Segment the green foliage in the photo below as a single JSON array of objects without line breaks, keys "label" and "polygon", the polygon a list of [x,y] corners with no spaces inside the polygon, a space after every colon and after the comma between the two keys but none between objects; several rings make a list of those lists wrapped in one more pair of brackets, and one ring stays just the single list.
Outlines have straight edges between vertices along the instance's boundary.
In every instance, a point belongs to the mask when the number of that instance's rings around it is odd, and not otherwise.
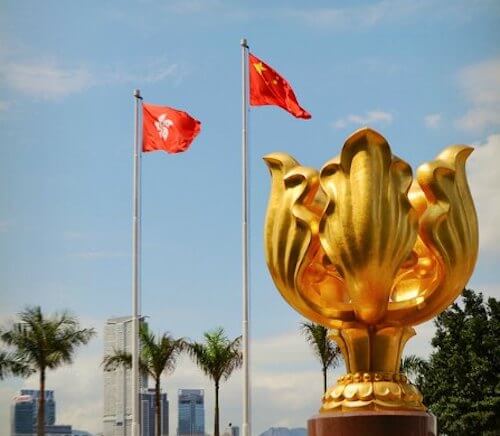
[{"label": "green foliage", "polygon": [[1,375],[8,374],[16,375],[25,377],[38,371],[40,381],[39,389],[41,393],[38,400],[37,431],[38,436],[43,436],[45,432],[45,416],[44,397],[46,370],[55,369],[65,364],[71,364],[77,347],[88,343],[95,334],[94,329],[81,329],[77,318],[66,312],[46,317],[39,306],[25,308],[19,315],[19,320],[11,326],[11,328],[1,332],[0,338],[10,351],[2,352]]},{"label": "green foliage", "polygon": [[[141,324],[139,331],[139,337],[141,348],[139,358],[139,369],[144,374],[148,374],[154,379],[155,387],[156,436],[160,436],[161,432],[160,385],[161,374],[172,372],[175,368],[177,358],[184,349],[186,345],[184,338],[176,339],[167,333],[156,336],[150,331],[147,324]],[[102,363],[105,371],[112,371],[119,367],[132,368],[132,357],[131,353],[121,350],[115,350],[112,354],[105,356]]]},{"label": "green foliage", "polygon": [[322,365],[323,381],[323,391],[326,392],[327,388],[327,372],[328,368],[333,368],[338,365],[341,352],[339,348],[328,336],[328,329],[322,325],[311,322],[301,323],[301,331],[312,348],[314,353]]},{"label": "green foliage", "polygon": [[14,354],[0,349],[0,380],[2,380],[6,377],[11,375],[16,376],[27,377],[33,373],[29,366],[25,365],[23,361],[19,360]]},{"label": "green foliage", "polygon": [[233,371],[242,366],[242,355],[240,351],[241,336],[231,341],[227,338],[222,327],[211,331],[204,333],[205,343],[199,343],[195,342],[187,344],[187,351],[203,372],[218,384],[221,379],[227,380]]},{"label": "green foliage", "polygon": [[469,290],[464,290],[460,304],[454,304],[447,310],[438,316],[435,322],[437,330],[432,341],[433,351],[428,361],[422,366],[417,382],[424,396],[424,402],[437,417],[440,432],[450,436],[475,434],[492,436],[500,434],[500,302],[491,297],[485,304],[482,294]]},{"label": "green foliage", "polygon": [[47,369],[55,369],[64,364],[71,364],[77,347],[88,343],[95,333],[93,329],[81,329],[76,318],[65,312],[47,317],[43,315],[40,306],[27,308],[19,314],[19,322],[14,323],[11,328],[1,333],[0,339],[14,351],[5,354],[4,359],[8,359],[13,374],[24,376],[30,375],[31,373]]},{"label": "green foliage", "polygon": [[326,369],[337,366],[341,352],[338,346],[333,343],[328,337],[328,329],[322,325],[311,322],[301,323],[301,331],[304,336],[313,349],[313,351],[321,363],[323,369]]},{"label": "green foliage", "polygon": [[412,383],[414,383],[416,378],[420,375],[423,365],[425,365],[425,360],[415,355],[407,355],[401,359],[400,371],[406,374]]},{"label": "green foliage", "polygon": [[[146,324],[142,324],[139,331],[139,337],[141,345],[141,350],[139,358],[139,366],[141,371],[150,375],[155,381],[160,379],[161,375],[165,372],[170,372],[174,370],[177,358],[185,347],[185,342],[183,338],[177,339],[166,333],[156,336],[151,332]],[[132,364],[132,357],[130,353],[122,350],[114,350],[113,354],[105,356],[102,363],[105,370],[110,371],[115,369],[120,366],[127,368],[131,368]]]},{"label": "green foliage", "polygon": [[215,405],[214,428],[214,436],[219,436],[219,385],[221,379],[227,380],[235,369],[241,367],[243,359],[240,349],[241,337],[238,337],[231,341],[225,334],[223,328],[220,327],[214,330],[204,333],[205,343],[192,342],[187,344],[187,350],[191,357],[197,364],[202,371],[214,381],[215,387]]}]

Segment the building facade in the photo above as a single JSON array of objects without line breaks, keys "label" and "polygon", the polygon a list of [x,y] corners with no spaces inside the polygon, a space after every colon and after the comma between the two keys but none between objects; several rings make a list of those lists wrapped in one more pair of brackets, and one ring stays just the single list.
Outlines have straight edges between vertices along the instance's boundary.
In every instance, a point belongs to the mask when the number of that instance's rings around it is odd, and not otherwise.
[{"label": "building facade", "polygon": [[[38,403],[40,392],[39,390],[31,390],[23,389],[18,396],[14,397],[11,408],[11,435],[15,436],[32,435],[36,430],[36,423],[38,411]],[[45,425],[54,425],[56,417],[56,406],[55,402],[54,391],[50,390],[45,390]]]},{"label": "building facade", "polygon": [[[142,436],[156,436],[156,416],[155,393],[155,389],[148,389],[141,393],[141,418]],[[169,405],[168,398],[166,393],[160,393],[161,427],[161,436],[168,436],[169,432]]]},{"label": "building facade", "polygon": [[204,389],[180,389],[178,392],[178,427],[177,432],[178,436],[205,436]]},{"label": "building facade", "polygon": [[[131,370],[119,367],[113,371],[104,371],[104,398],[103,431],[103,436],[131,436],[131,413],[132,409],[131,394]],[[132,348],[132,317],[120,317],[107,320],[104,330],[104,355],[108,355],[113,354],[115,350],[131,352]],[[147,387],[147,377],[142,377],[140,381],[140,386],[141,390]]]},{"label": "building facade", "polygon": [[45,436],[73,436],[72,427],[71,425],[49,425],[45,426]]}]

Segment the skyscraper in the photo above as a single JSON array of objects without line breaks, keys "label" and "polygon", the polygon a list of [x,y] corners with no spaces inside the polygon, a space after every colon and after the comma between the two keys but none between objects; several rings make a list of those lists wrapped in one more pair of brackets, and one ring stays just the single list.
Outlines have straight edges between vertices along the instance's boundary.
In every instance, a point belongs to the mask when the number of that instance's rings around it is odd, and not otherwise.
[{"label": "skyscraper", "polygon": [[[11,436],[32,435],[36,428],[36,424],[38,409],[38,401],[40,394],[40,390],[31,390],[23,389],[18,396],[14,397],[11,409]],[[56,416],[54,391],[50,390],[45,390],[45,425],[54,425]]]},{"label": "skyscraper", "polygon": [[46,425],[45,428],[45,436],[73,436],[72,433],[72,426],[70,425]]},{"label": "skyscraper", "polygon": [[[130,391],[131,393],[131,371],[122,367],[118,367],[115,371],[105,371],[104,376],[104,403],[103,432],[104,436],[129,436],[131,433],[131,409],[132,405]],[[107,320],[104,331],[104,355],[108,355],[113,354],[115,350],[131,352],[132,338],[132,326],[131,317],[120,317]],[[140,381],[140,388],[147,388],[147,377],[142,377]]]},{"label": "skyscraper", "polygon": [[[142,414],[141,416],[142,436],[156,436],[156,416],[155,393],[155,389],[148,389],[141,393],[141,410]],[[168,398],[166,393],[161,393],[160,396],[161,424],[161,436],[168,436],[169,432],[169,405]]]},{"label": "skyscraper", "polygon": [[178,428],[177,432],[178,436],[205,436],[204,403],[204,390],[200,389],[180,389],[178,392]]}]

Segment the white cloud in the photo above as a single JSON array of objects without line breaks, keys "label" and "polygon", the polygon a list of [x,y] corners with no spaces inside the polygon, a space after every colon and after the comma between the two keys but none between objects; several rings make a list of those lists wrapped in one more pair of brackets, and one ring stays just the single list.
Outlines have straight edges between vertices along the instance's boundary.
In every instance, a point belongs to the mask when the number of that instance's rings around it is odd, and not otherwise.
[{"label": "white cloud", "polygon": [[475,279],[473,275],[471,282],[467,284],[467,287],[476,290],[474,291],[482,292],[486,302],[491,296],[496,299],[500,299],[500,283],[483,282]]},{"label": "white cloud", "polygon": [[382,124],[384,125],[391,124],[393,120],[393,116],[391,113],[382,111],[374,110],[376,111],[370,111],[363,115],[357,115],[351,114],[346,117],[338,119],[333,123],[333,127],[337,129],[342,129],[346,127],[351,124],[359,125]]},{"label": "white cloud", "polygon": [[[55,391],[57,412],[57,423],[71,425],[75,428],[94,432],[101,431],[101,420],[95,417],[102,417],[103,405],[102,391],[103,387],[103,375],[100,365],[100,359],[95,355],[88,355],[82,349],[80,355],[75,359],[75,363],[47,373],[47,389]],[[36,374],[25,380],[23,388],[38,389],[38,379]]]},{"label": "white cloud", "polygon": [[467,67],[460,71],[458,75],[458,83],[464,95],[471,105],[471,108],[461,117],[456,122],[456,126],[464,130],[477,131],[481,131],[488,127],[500,125],[500,58],[495,58]]},{"label": "white cloud", "polygon": [[424,122],[426,126],[427,127],[433,129],[437,128],[440,124],[442,120],[442,116],[439,112],[434,114],[429,114],[424,117]]},{"label": "white cloud", "polygon": [[10,62],[3,64],[0,68],[0,76],[6,85],[17,91],[30,96],[45,99],[58,99],[74,93],[79,92],[88,87],[92,84],[92,76],[90,72],[84,68],[65,68],[54,62],[41,62],[32,61],[28,62]]},{"label": "white cloud", "polygon": [[434,322],[431,320],[424,323],[414,327],[416,332],[416,335],[409,339],[403,351],[403,355],[407,355],[414,354],[423,358],[427,358],[432,350],[431,344],[431,340],[434,335],[435,331]]},{"label": "white cloud", "polygon": [[473,15],[485,11],[494,13],[495,1],[487,0],[472,2],[465,0],[456,0],[447,2],[432,0],[381,0],[359,5],[350,5],[342,7],[326,7],[288,8],[279,12],[280,14],[295,18],[313,27],[327,28],[331,30],[353,30],[366,29],[382,25],[399,25],[403,23],[417,20],[424,16],[427,21],[436,19],[450,21],[450,17],[459,22],[468,22]]},{"label": "white cloud", "polygon": [[475,104],[487,104],[500,102],[500,58],[493,59],[474,65],[464,68],[459,74],[459,82],[468,98]]},{"label": "white cloud", "polygon": [[127,83],[152,83],[159,82],[167,78],[175,77],[176,79],[180,79],[183,75],[178,64],[171,64],[162,58],[153,62],[146,62],[140,67],[132,70],[123,68],[119,68],[101,73],[100,84]]},{"label": "white cloud", "polygon": [[480,131],[490,126],[496,126],[500,125],[500,108],[493,107],[489,108],[478,107],[474,107],[467,111],[465,115],[458,119],[456,125],[460,128],[464,130],[475,131]]},{"label": "white cloud", "polygon": [[384,22],[392,22],[413,16],[428,5],[429,1],[395,0],[383,0],[378,2],[360,6],[315,8],[299,9],[288,9],[288,15],[301,19],[306,23],[313,26],[328,27],[335,29],[344,29],[364,27],[371,27]]},{"label": "white cloud", "polygon": [[[59,100],[70,95],[78,93],[92,87],[126,83],[135,84],[153,83],[162,81],[168,78],[174,78],[176,85],[182,78],[183,74],[178,64],[168,62],[165,58],[161,58],[150,61],[145,60],[134,68],[119,66],[104,69],[92,68],[84,65],[76,66],[64,63],[55,59],[46,59],[42,57],[26,60],[24,53],[12,51],[0,51],[0,81],[12,90],[34,98],[46,100]],[[0,111],[5,111],[9,106],[9,102],[0,102]]]},{"label": "white cloud", "polygon": [[469,158],[468,167],[468,174],[471,190],[476,206],[479,221],[480,243],[480,253],[500,255],[500,201],[498,201],[500,189],[500,171],[498,171],[498,162],[500,162],[500,134],[494,134],[487,137],[485,142],[478,144],[474,151]]}]

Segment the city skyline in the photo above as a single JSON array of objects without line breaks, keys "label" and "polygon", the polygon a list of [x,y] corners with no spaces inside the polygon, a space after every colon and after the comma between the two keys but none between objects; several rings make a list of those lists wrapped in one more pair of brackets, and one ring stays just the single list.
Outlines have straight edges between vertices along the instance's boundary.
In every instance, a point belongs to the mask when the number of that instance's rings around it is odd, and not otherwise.
[{"label": "city skyline", "polygon": [[[104,436],[117,436],[121,433],[124,436],[128,435],[131,430],[131,373],[130,369],[120,366],[111,371],[104,371],[104,381],[103,388],[104,396],[103,421],[103,430]],[[132,325],[130,316],[124,316],[107,319],[104,329],[103,357],[110,355],[117,351],[131,352]],[[146,389],[148,381],[147,374],[140,378],[140,389]]]},{"label": "city skyline", "polygon": [[[155,390],[150,388],[151,389],[145,389],[140,393],[141,401],[141,408],[142,414],[141,423],[143,436],[156,436],[156,421]],[[160,393],[161,427],[161,436],[169,436],[169,402],[167,394],[163,392]]]},{"label": "city skyline", "polygon": [[[10,422],[10,436],[32,436],[36,435],[36,421],[38,410],[38,403],[40,395],[40,390],[36,389],[21,389],[19,395],[15,396],[12,400]],[[45,432],[46,436],[75,436],[72,430],[72,426],[65,424],[56,424],[56,411],[55,390],[45,390],[44,396],[45,398]]]},{"label": "city skyline", "polygon": [[[252,108],[250,115],[250,240],[253,433],[258,435],[271,427],[301,427],[319,408],[322,389],[321,369],[298,330],[302,319],[283,301],[269,277],[262,248],[263,221],[269,193],[269,175],[261,156],[282,150],[315,169],[337,154],[348,134],[368,124],[386,136],[394,152],[415,167],[434,158],[445,146],[459,142],[476,146],[466,167],[479,218],[480,256],[469,287],[500,298],[500,236],[499,175],[500,145],[500,4],[495,0],[432,0],[381,0],[292,2],[281,0],[266,5],[223,0],[92,2],[5,1],[0,16],[0,299],[0,326],[5,324],[27,305],[40,304],[46,313],[68,309],[79,317],[83,325],[96,327],[99,335],[76,353],[73,365],[47,372],[47,388],[58,393],[58,420],[95,433],[103,432],[104,374],[101,367],[106,319],[131,313],[131,191],[133,127],[133,89],[140,88],[146,102],[172,106],[189,112],[203,124],[199,135],[185,154],[149,153],[143,157],[143,230],[142,313],[147,315],[151,330],[199,341],[205,331],[222,325],[231,339],[241,334],[241,154],[241,103],[240,38],[247,38],[251,51],[288,79],[302,105],[312,114],[312,120],[298,120],[278,108]],[[184,355],[173,372],[161,380],[171,402],[170,435],[177,431],[176,401],[178,388],[193,387],[205,389],[206,430],[213,429],[213,383]],[[221,386],[221,429],[229,422],[241,423],[242,374],[240,370]],[[6,378],[0,385],[0,435],[9,431],[10,402],[20,389],[37,387],[37,376],[26,379]],[[420,326],[404,351],[427,357],[434,328],[431,321]],[[329,382],[343,371],[343,364],[329,374]]]},{"label": "city skyline", "polygon": [[[19,393],[12,400],[10,421],[11,425],[10,432],[11,436],[16,436],[28,433],[33,433],[36,428],[36,420],[38,408],[38,399],[40,395],[40,391],[36,389],[21,389]],[[55,424],[56,416],[56,405],[53,390],[45,390],[45,426]]]},{"label": "city skyline", "polygon": [[178,389],[178,407],[177,436],[205,436],[205,414],[204,393],[204,389]]}]

